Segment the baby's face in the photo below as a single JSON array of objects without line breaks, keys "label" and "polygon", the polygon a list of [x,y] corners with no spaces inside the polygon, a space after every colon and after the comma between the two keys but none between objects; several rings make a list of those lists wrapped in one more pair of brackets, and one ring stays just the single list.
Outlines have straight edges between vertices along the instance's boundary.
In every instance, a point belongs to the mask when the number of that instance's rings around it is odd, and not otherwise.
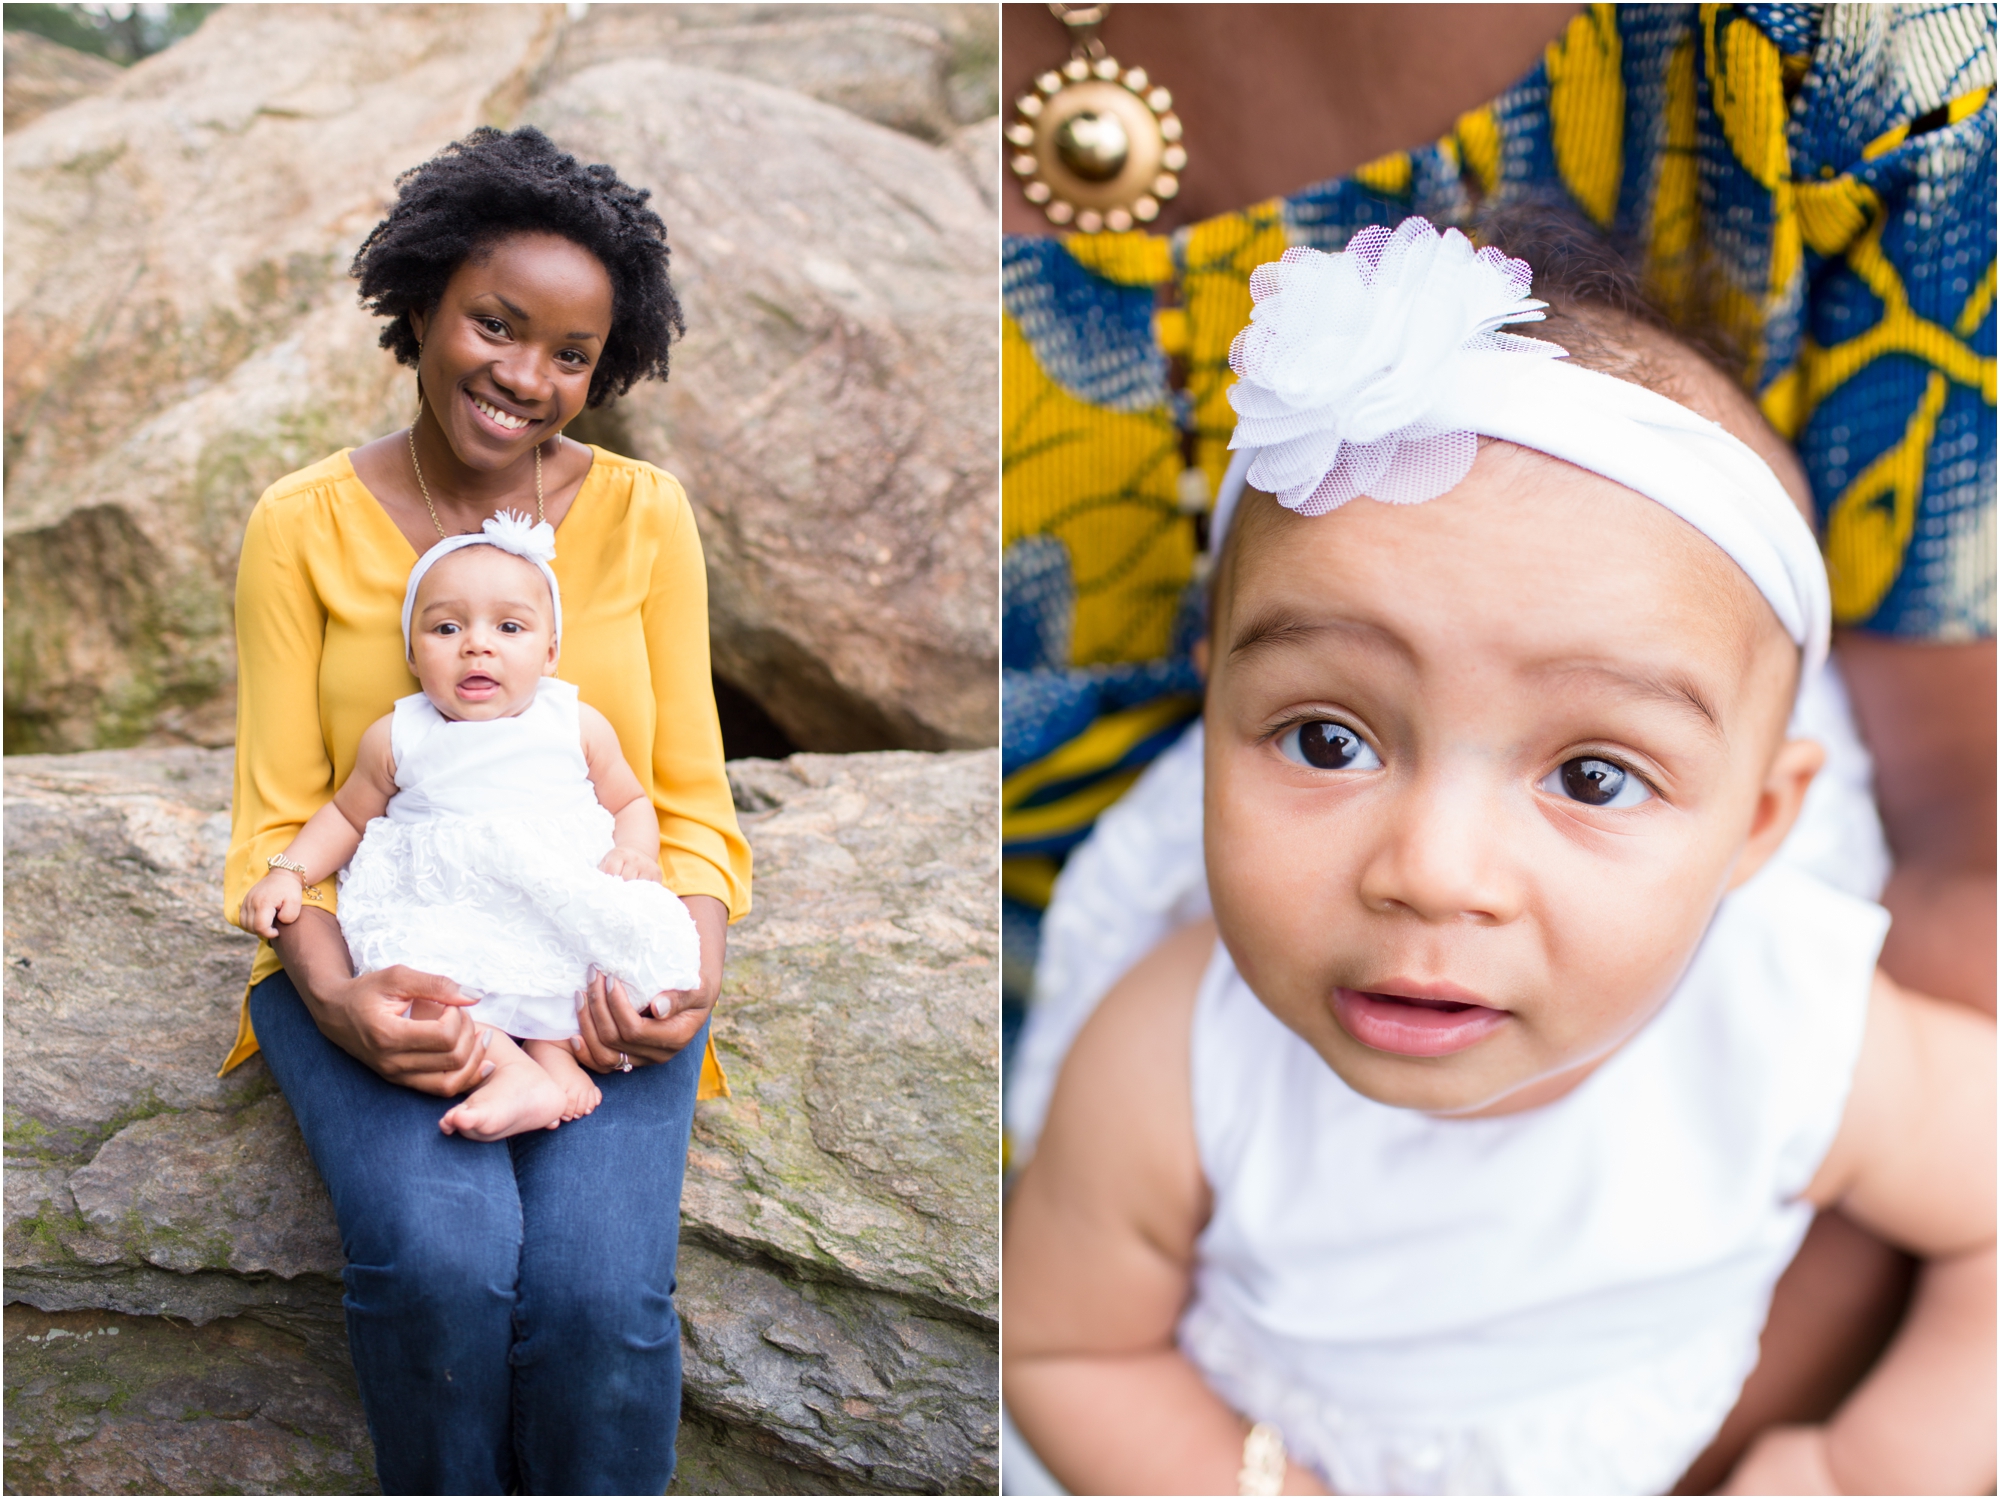
[{"label": "baby's face", "polygon": [[482,721],[518,715],[532,703],[540,678],[554,671],[557,654],[550,588],[538,569],[521,557],[481,544],[449,553],[433,565],[420,582],[411,623],[411,664],[427,697],[448,719]]},{"label": "baby's face", "polygon": [[1817,762],[1816,746],[1782,743],[1797,658],[1765,602],[1721,551],[1659,505],[1604,479],[1504,444],[1488,444],[1463,485],[1429,504],[1397,508],[1362,499],[1315,519],[1267,508],[1244,528],[1211,643],[1206,745],[1206,863],[1220,931],[1250,988],[1360,1093],[1387,1104],[1439,1113],[1505,1112],[1558,1098],[1642,1026],[1670,993],[1722,896],[1776,845]]}]

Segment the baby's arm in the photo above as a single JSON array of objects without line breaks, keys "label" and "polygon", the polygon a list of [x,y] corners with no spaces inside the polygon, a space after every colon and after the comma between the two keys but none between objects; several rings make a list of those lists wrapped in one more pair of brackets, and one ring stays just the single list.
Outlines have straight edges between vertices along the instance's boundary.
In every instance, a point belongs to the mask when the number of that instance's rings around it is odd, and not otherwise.
[{"label": "baby's arm", "polygon": [[1835,1206],[1875,1233],[1924,1258],[1915,1293],[1899,1333],[1868,1378],[1823,1427],[1768,1431],[1739,1464],[1726,1493],[1991,1493],[1995,1475],[1995,1023],[1964,1006],[1910,993],[1878,972],[1860,1062],[1840,1132],[1808,1194],[1817,1207]]},{"label": "baby's arm", "polygon": [[240,925],[265,938],[277,938],[279,923],[289,924],[298,918],[304,887],[329,877],[351,860],[369,820],[382,815],[395,791],[390,732],[391,716],[384,716],[363,732],[354,769],[332,799],[310,817],[283,853],[305,867],[306,874],[276,867],[251,887],[242,904]]},{"label": "baby's arm", "polygon": [[629,880],[660,881],[660,832],[657,813],[624,756],[613,727],[598,709],[579,703],[582,743],[590,778],[601,805],[614,816],[614,847],[599,864],[602,870]]},{"label": "baby's arm", "polygon": [[[1188,1298],[1194,1242],[1210,1210],[1194,1138],[1187,1055],[1195,993],[1215,939],[1214,925],[1202,922],[1170,937],[1111,990],[1068,1054],[1037,1151],[1010,1195],[1003,1266],[1007,1327],[1003,1348],[1003,1396],[1016,1423],[1051,1471],[1074,1493],[1231,1493],[1236,1491],[1248,1425],[1213,1393],[1175,1345],[1175,1326]],[[1311,1474],[1291,1464],[1284,1493],[1323,1493]]]}]

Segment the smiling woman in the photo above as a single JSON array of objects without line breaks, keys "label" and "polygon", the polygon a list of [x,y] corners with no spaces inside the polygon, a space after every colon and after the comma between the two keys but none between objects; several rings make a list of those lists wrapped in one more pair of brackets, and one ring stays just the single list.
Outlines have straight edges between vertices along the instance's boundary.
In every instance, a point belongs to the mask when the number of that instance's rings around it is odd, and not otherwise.
[{"label": "smiling woman", "polygon": [[[408,956],[371,964],[343,931],[330,882],[303,890],[288,922],[250,922],[261,945],[231,1066],[261,1048],[298,1120],[340,1219],[350,1345],[383,1487],[390,1493],[659,1493],[672,1477],[681,1367],[674,1289],[679,1197],[694,1101],[726,1088],[706,1043],[730,921],[749,910],[749,855],[732,808],[711,686],[703,557],[686,497],[671,475],[561,435],[578,413],[665,372],[680,325],[662,222],[607,165],[583,166],[538,132],[480,129],[400,179],[397,205],[364,243],[352,267],[371,310],[389,320],[381,344],[418,373],[413,423],[281,480],[264,493],[248,523],[237,579],[238,751],[225,907],[234,915],[267,872],[297,868],[287,851],[329,803],[365,805],[354,836],[404,790],[433,740],[467,750],[478,729],[553,724],[549,753],[583,771],[616,821],[623,879],[661,880],[674,918],[699,938],[695,985],[636,995],[601,977],[575,998],[573,1038],[503,1027],[555,1052],[590,1108],[531,1134],[468,1124],[452,1100],[516,1058],[505,1038],[474,1024],[453,975],[419,971]],[[492,630],[423,622],[418,656],[406,631],[419,556],[471,545],[491,569],[498,545],[547,564],[553,632],[539,647],[562,680],[537,688],[539,666],[506,669],[507,646],[480,644],[526,614],[502,587]],[[529,541],[492,541],[502,510],[533,517]],[[437,710],[418,739],[384,725],[421,716],[420,675]],[[442,585],[474,566],[453,561]]]}]

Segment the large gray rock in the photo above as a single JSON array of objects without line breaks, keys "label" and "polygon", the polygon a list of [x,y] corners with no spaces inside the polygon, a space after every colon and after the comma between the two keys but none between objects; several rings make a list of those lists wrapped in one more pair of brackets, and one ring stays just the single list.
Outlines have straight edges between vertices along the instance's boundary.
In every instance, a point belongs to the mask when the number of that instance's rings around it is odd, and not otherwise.
[{"label": "large gray rock", "polygon": [[585,157],[611,159],[656,190],[668,221],[690,327],[668,384],[636,386],[601,429],[610,442],[676,472],[694,500],[711,569],[711,634],[716,670],[753,693],[797,745],[838,750],[990,744],[997,735],[997,362],[994,315],[998,246],[992,208],[954,152],[885,131],[812,100],[740,78],[641,59],[595,65],[535,98],[525,117]]},{"label": "large gray rock", "polygon": [[380,352],[344,274],[354,250],[391,201],[395,175],[477,125],[516,112],[560,36],[561,6],[223,6],[188,39],[133,66],[112,86],[7,135],[5,283],[7,748],[79,749],[159,737],[216,745],[232,739],[234,671],[230,600],[243,523],[261,488],[285,472],[408,420],[409,378]]},{"label": "large gray rock", "polygon": [[940,143],[960,125],[997,116],[998,13],[991,5],[844,3],[817,4],[594,4],[566,30],[550,68],[551,81],[562,80],[601,62],[646,57],[747,77],[817,99],[879,124]]},{"label": "large gray rock", "polygon": [[335,1350],[316,1352],[304,1338],[253,1317],[230,1318],[199,1324],[94,1311],[43,1312],[24,1303],[5,1309],[6,1492],[69,1494],[355,1494],[375,1489],[371,1454],[350,1373]]},{"label": "large gray rock", "polygon": [[106,60],[66,47],[30,32],[8,30],[4,37],[4,129],[9,132],[56,108],[105,89],[121,76],[121,69]]},{"label": "large gray rock", "polygon": [[[700,1105],[685,1202],[680,1282],[687,1363],[682,1492],[993,1491],[996,1435],[997,1071],[993,754],[813,756],[730,766],[756,865],[756,911],[736,928],[715,1031],[734,1097]],[[183,747],[6,760],[6,1281],[9,1488],[45,1492],[352,1492],[370,1471],[339,1318],[340,1255],[328,1200],[260,1060],[218,1080],[253,945],[219,914],[231,754]]]},{"label": "large gray rock", "polygon": [[715,1021],[718,1047],[747,1061],[735,1105],[701,1118],[684,1196],[686,1221],[712,1243],[756,1246],[760,1254],[841,1281],[893,1290],[989,1327],[997,1316],[996,1072],[998,1040],[993,886],[998,770],[992,754],[795,756],[785,761],[735,761],[731,778],[756,858],[755,913],[731,933],[727,1003]]},{"label": "large gray rock", "polygon": [[357,307],[345,268],[405,170],[480,123],[541,123],[563,144],[653,190],[669,229],[690,330],[672,382],[581,420],[573,432],[677,469],[699,508],[709,559],[716,663],[800,744],[819,749],[968,747],[996,741],[996,233],[984,133],[961,122],[984,103],[964,86],[991,45],[981,7],[595,7],[573,22],[561,6],[223,6],[191,37],[6,137],[6,747],[17,752],[161,742],[225,745],[234,735],[231,594],[243,523],[260,489],[288,471],[408,421],[410,376],[375,346],[379,325]]}]

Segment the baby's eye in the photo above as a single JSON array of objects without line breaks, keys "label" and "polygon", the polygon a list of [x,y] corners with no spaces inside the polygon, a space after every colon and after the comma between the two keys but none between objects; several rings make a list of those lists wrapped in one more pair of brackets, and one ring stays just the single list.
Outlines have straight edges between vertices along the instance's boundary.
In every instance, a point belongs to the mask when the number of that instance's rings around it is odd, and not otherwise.
[{"label": "baby's eye", "polygon": [[501,624],[500,628],[503,632],[511,634],[517,634],[521,632],[524,627],[520,623],[512,621],[506,621]]},{"label": "baby's eye", "polygon": [[459,627],[453,623],[446,622],[434,626],[433,633],[440,635],[450,635],[458,633]]},{"label": "baby's eye", "polygon": [[1589,806],[1619,809],[1638,806],[1652,798],[1652,793],[1639,776],[1607,760],[1593,757],[1578,757],[1565,762],[1539,783],[1539,789]]},{"label": "baby's eye", "polygon": [[1331,770],[1357,769],[1364,770],[1380,768],[1380,759],[1355,731],[1343,724],[1327,720],[1312,720],[1286,730],[1277,740],[1279,750],[1288,760],[1313,768]]}]

